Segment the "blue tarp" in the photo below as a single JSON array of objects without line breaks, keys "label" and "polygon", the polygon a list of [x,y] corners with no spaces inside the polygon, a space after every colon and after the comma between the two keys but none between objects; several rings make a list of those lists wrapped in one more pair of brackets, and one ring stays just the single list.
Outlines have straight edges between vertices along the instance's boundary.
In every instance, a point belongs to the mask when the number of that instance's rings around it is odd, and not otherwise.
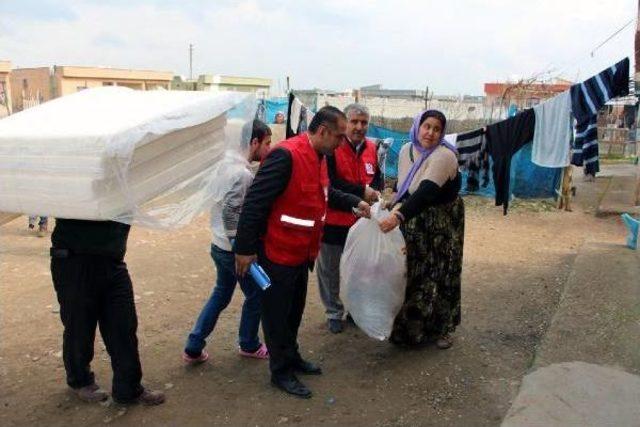
[{"label": "blue tarp", "polygon": [[[524,198],[530,198],[551,197],[555,195],[555,191],[560,180],[562,170],[558,168],[545,168],[535,165],[531,160],[532,144],[527,144],[513,156],[511,167],[511,192],[515,197]],[[397,167],[398,157],[401,147],[409,140],[408,133],[394,131],[390,129],[370,124],[367,136],[373,138],[381,139],[392,138],[393,141],[388,151],[383,171],[386,177],[393,178],[397,177]],[[273,123],[277,111],[287,112],[288,102],[287,98],[272,98],[260,101],[264,103],[267,123]],[[489,184],[486,188],[480,188],[477,192],[469,193],[465,192],[467,173],[463,171],[462,194],[473,194],[488,197],[495,197],[495,189],[491,177]]]},{"label": "blue tarp", "polygon": [[[513,156],[511,166],[511,192],[515,197],[524,198],[537,198],[554,196],[560,179],[562,170],[558,168],[545,168],[535,165],[531,160],[532,144],[527,144]],[[370,124],[367,136],[380,139],[393,138],[393,142],[388,150],[386,160],[382,170],[387,178],[397,178],[397,169],[398,157],[401,147],[408,142],[408,134],[395,131]],[[488,197],[495,197],[495,190],[491,176],[487,187],[482,187],[477,191],[472,193],[466,192],[467,172],[462,172],[462,194],[473,194]]]},{"label": "blue tarp", "polygon": [[259,102],[264,102],[266,113],[265,119],[268,124],[274,123],[275,119],[275,116],[278,111],[282,111],[286,117],[288,105],[288,99],[285,97],[281,98],[272,98],[264,100],[260,100]]}]

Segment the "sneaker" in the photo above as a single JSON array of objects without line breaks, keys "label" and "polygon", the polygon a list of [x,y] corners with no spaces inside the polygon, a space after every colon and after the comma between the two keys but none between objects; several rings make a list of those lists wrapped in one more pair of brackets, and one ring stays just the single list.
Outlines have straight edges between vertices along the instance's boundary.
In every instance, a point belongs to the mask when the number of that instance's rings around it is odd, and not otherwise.
[{"label": "sneaker", "polygon": [[248,352],[244,351],[241,349],[239,349],[239,355],[245,357],[260,359],[269,359],[269,353],[267,348],[265,344],[263,342],[256,351],[252,352]]},{"label": "sneaker", "polygon": [[107,392],[103,390],[95,383],[79,388],[71,388],[72,391],[80,400],[91,403],[100,402],[107,400],[109,396]]},{"label": "sneaker", "polygon": [[343,321],[340,319],[328,319],[327,322],[328,328],[331,333],[335,334],[340,333],[342,332],[344,328]]},{"label": "sneaker", "polygon": [[197,357],[193,357],[188,354],[185,352],[183,352],[182,357],[182,359],[186,364],[191,365],[197,365],[203,363],[208,360],[209,356],[208,352],[206,350],[202,350],[199,356]]},{"label": "sneaker", "polygon": [[138,397],[132,400],[122,401],[115,399],[113,400],[117,403],[124,405],[141,404],[147,406],[154,406],[159,405],[165,402],[166,398],[164,392],[145,389]]}]

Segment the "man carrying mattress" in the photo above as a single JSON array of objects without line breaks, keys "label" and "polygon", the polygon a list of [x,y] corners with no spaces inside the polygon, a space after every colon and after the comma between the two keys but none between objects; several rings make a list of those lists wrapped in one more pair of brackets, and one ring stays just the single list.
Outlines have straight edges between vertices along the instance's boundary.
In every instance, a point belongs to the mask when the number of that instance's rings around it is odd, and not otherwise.
[{"label": "man carrying mattress", "polygon": [[[232,249],[232,243],[236,236],[236,230],[244,197],[253,179],[253,174],[250,169],[252,161],[261,161],[269,152],[271,141],[271,129],[259,119],[247,124],[243,130],[243,143],[247,152],[244,159],[232,151],[227,153],[221,169],[218,184],[225,186],[225,192],[220,201],[214,204],[211,211],[211,223],[212,235],[211,254],[216,270],[216,284],[212,294],[202,310],[186,342],[182,358],[187,364],[197,364],[206,361],[210,355],[205,349],[206,339],[214,329],[219,315],[230,304],[238,279],[235,270],[235,259]],[[259,341],[258,332],[260,322],[261,290],[250,276],[240,279],[240,286],[245,298],[242,309],[239,330],[239,352],[241,356],[268,360],[269,354],[266,346]]]},{"label": "man carrying mattress", "polygon": [[94,353],[95,332],[98,325],[111,362],[113,371],[112,396],[114,401],[125,404],[140,403],[147,405],[159,405],[165,401],[164,392],[145,389],[141,383],[142,374],[137,341],[137,318],[132,283],[124,260],[130,225],[112,221],[97,221],[66,219],[57,219],[52,235],[51,262],[51,273],[60,308],[60,315],[64,327],[63,340],[63,357],[68,386],[82,401],[95,402],[106,400],[109,395],[98,386],[90,366]]}]

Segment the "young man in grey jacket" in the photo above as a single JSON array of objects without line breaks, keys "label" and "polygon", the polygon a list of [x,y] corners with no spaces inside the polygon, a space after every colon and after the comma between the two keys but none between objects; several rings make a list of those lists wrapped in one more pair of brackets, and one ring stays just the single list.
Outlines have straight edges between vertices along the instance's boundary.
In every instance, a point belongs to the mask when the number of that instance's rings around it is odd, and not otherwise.
[{"label": "young man in grey jacket", "polygon": [[[217,273],[216,284],[209,299],[203,308],[187,340],[182,358],[185,362],[191,364],[203,363],[209,356],[205,349],[206,339],[214,329],[220,313],[229,305],[238,280],[245,297],[239,327],[239,352],[241,356],[263,359],[268,359],[268,351],[265,345],[260,342],[258,335],[261,307],[261,290],[249,275],[239,280],[235,271],[235,257],[232,251],[232,243],[235,238],[239,216],[245,195],[252,182],[254,174],[251,169],[251,161],[261,161],[269,152],[271,141],[271,129],[260,120],[253,120],[250,139],[245,137],[247,144],[245,157],[236,152],[228,151],[217,176],[218,185],[224,186],[222,197],[213,206],[211,212],[211,222],[212,238],[211,253]],[[246,127],[242,133],[248,133]]]}]

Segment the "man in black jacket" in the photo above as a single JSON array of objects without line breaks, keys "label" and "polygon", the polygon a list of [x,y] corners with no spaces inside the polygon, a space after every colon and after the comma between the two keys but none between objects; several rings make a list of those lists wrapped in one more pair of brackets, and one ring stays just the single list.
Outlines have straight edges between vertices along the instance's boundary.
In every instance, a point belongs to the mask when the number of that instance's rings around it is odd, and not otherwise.
[{"label": "man in black jacket", "polygon": [[349,211],[355,209],[365,216],[371,215],[369,205],[358,197],[329,187],[329,179],[324,163],[324,155],[332,153],[346,135],[346,116],[334,107],[327,106],[319,110],[309,125],[309,131],[284,141],[266,157],[245,197],[240,216],[235,244],[237,274],[242,277],[246,274],[252,262],[257,260],[271,280],[271,286],[264,291],[262,302],[262,326],[270,356],[271,383],[286,392],[302,398],[311,398],[311,391],[297,378],[296,374],[317,375],[323,373],[320,367],[302,358],[298,345],[297,338],[305,304],[309,272],[313,267],[318,250],[327,206]]}]

